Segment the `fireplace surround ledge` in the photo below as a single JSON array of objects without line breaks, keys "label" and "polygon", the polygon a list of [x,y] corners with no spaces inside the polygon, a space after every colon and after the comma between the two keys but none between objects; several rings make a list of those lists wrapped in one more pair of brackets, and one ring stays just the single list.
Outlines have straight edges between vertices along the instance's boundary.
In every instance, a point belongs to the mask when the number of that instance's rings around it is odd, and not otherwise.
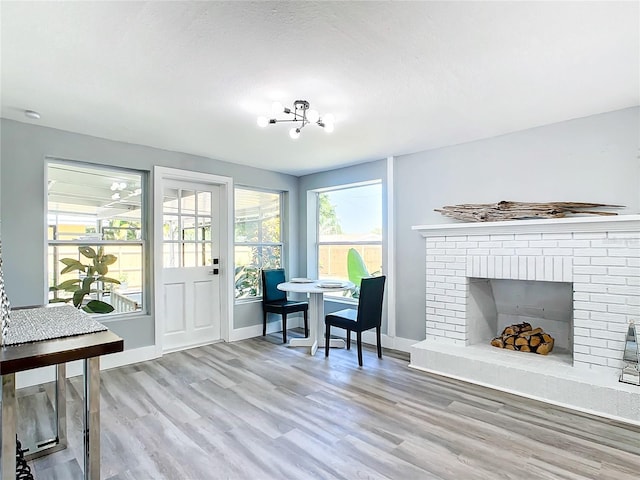
[{"label": "fireplace surround ledge", "polygon": [[640,215],[634,214],[630,215],[600,216],[594,217],[569,217],[554,219],[541,219],[483,222],[473,222],[421,225],[411,226],[412,230],[419,231],[424,237],[435,236],[466,235],[506,234],[529,233],[554,233],[611,232],[635,230],[640,230]]},{"label": "fireplace surround ledge", "polygon": [[[426,340],[411,346],[411,367],[574,409],[640,425],[640,387],[619,383],[618,378],[622,364],[623,337],[630,320],[640,324],[640,214],[599,217],[579,217],[471,223],[454,223],[413,226],[426,240]],[[547,357],[498,349],[475,339],[476,314],[473,306],[469,306],[470,278],[568,282],[573,284],[573,344],[566,358],[555,353]]]}]

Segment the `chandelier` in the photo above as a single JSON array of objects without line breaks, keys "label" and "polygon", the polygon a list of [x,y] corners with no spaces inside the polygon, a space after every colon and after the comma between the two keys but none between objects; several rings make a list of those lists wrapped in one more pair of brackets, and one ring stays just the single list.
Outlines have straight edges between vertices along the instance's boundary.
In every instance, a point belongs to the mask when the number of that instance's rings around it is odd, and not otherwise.
[{"label": "chandelier", "polygon": [[274,124],[284,122],[293,122],[297,124],[289,130],[289,134],[292,139],[298,139],[301,131],[308,123],[314,123],[323,128],[328,134],[334,131],[334,116],[331,114],[326,114],[321,117],[317,110],[311,109],[308,101],[304,100],[296,100],[293,105],[293,108],[284,107],[280,102],[274,102],[272,106],[272,115],[283,113],[291,116],[285,119],[268,118],[264,116],[258,117],[257,122],[258,126],[265,127],[270,124]]}]

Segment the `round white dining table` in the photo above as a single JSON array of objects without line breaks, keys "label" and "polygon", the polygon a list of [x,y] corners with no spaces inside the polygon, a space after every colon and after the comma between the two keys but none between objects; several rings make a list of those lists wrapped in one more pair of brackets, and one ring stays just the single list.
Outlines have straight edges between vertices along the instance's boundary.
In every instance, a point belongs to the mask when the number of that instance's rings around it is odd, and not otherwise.
[{"label": "round white dining table", "polygon": [[[327,281],[319,280],[305,283],[292,281],[283,283],[277,285],[278,290],[295,293],[305,293],[309,294],[309,337],[301,338],[291,338],[288,345],[292,347],[309,347],[309,354],[314,356],[319,346],[324,348],[325,344],[324,335],[318,334],[323,331],[324,319],[324,293],[349,290],[355,287],[354,283],[347,281],[340,281],[341,286],[323,287],[322,284]],[[345,342],[341,339],[329,339],[329,347],[344,348]]]}]

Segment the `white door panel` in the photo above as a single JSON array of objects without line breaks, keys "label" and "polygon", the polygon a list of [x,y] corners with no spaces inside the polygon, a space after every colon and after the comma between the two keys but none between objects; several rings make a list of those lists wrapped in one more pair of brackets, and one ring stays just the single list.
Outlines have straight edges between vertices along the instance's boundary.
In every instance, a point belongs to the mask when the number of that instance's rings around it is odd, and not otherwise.
[{"label": "white door panel", "polygon": [[211,292],[213,288],[213,280],[209,280],[207,281],[198,281],[194,282],[194,326],[196,329],[200,329],[214,326],[215,317],[210,300]]},{"label": "white door panel", "polygon": [[185,308],[185,288],[184,284],[176,283],[169,283],[164,285],[164,290],[163,294],[164,298],[165,326],[165,334],[176,333],[182,333],[186,331],[185,314],[184,316]]}]

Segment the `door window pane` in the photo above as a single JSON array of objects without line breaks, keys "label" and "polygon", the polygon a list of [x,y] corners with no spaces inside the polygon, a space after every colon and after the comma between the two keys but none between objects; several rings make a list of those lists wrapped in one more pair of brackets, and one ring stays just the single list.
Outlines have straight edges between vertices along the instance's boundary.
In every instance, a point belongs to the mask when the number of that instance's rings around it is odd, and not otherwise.
[{"label": "door window pane", "polygon": [[197,261],[196,248],[196,243],[183,243],[182,245],[183,253],[182,257],[183,261],[182,267],[194,267],[199,266]]},{"label": "door window pane", "polygon": [[211,215],[211,203],[212,199],[211,196],[211,192],[198,192],[197,197],[197,207],[199,215]]},{"label": "door window pane", "polygon": [[176,215],[166,215],[166,213],[163,217],[163,240],[170,240],[177,241],[179,238],[179,217]]},{"label": "door window pane", "polygon": [[208,266],[213,264],[213,261],[211,251],[211,243],[198,243],[197,246],[197,258],[198,266]]},{"label": "door window pane", "polygon": [[196,212],[195,192],[191,190],[180,190],[180,206],[182,214],[195,214]]},{"label": "door window pane", "polygon": [[195,218],[196,217],[182,216],[182,226],[181,239],[185,241],[196,241]]},{"label": "door window pane", "polygon": [[163,243],[163,262],[162,264],[164,268],[176,268],[180,266],[179,243]]},{"label": "door window pane", "polygon": [[203,240],[211,240],[211,221],[212,221],[211,217],[198,217],[198,240],[202,241]]},{"label": "door window pane", "polygon": [[164,189],[163,206],[163,212],[167,214],[171,213],[178,214],[178,203],[179,193],[178,189],[168,187]]}]

